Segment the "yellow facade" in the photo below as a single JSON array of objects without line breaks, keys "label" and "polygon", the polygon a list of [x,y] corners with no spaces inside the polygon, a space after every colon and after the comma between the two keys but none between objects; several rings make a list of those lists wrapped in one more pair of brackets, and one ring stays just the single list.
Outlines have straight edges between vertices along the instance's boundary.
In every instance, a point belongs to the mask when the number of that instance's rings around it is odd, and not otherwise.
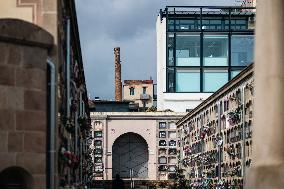
[{"label": "yellow facade", "polygon": [[[139,104],[139,107],[144,107],[143,101],[145,102],[145,107],[152,107],[153,105],[153,83],[149,84],[145,83],[141,82],[143,83],[136,82],[138,83],[128,84],[124,84],[123,89],[123,100],[132,101]],[[145,95],[146,93],[146,98],[144,101],[143,98],[143,88],[146,88]],[[132,89],[134,93],[131,93],[130,91],[132,87],[134,89]]]}]

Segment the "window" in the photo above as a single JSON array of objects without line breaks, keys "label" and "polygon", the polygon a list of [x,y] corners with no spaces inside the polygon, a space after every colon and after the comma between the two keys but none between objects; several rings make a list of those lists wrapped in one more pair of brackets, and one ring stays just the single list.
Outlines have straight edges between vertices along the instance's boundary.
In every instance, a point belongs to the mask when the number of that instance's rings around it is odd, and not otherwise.
[{"label": "window", "polygon": [[169,149],[168,152],[169,155],[176,155],[177,154],[177,150],[175,149]]},{"label": "window", "polygon": [[200,37],[198,34],[198,36],[182,34],[178,34],[176,37],[176,66],[200,66]]},{"label": "window", "polygon": [[176,141],[172,140],[170,141],[169,142],[169,146],[176,146]]},{"label": "window", "polygon": [[159,165],[158,170],[161,171],[166,171],[167,170],[167,166],[165,165]]},{"label": "window", "polygon": [[95,138],[101,138],[102,136],[102,131],[96,131],[94,132]]},{"label": "window", "polygon": [[173,68],[168,68],[167,71],[167,83],[168,81],[167,90],[169,92],[175,92],[174,88],[175,78],[175,69]]},{"label": "window", "polygon": [[169,168],[169,172],[175,172],[176,170],[176,166],[174,165],[170,165],[172,166],[169,166],[168,170]]},{"label": "window", "polygon": [[[221,14],[215,15],[203,14],[202,21],[203,34],[196,30],[201,28],[200,17],[195,17],[187,15],[182,15],[182,17],[169,17],[168,22],[167,38],[166,79],[166,92],[171,93],[185,93],[214,92],[235,76],[248,65],[253,62],[253,52],[254,40],[253,31],[249,29],[248,18],[246,16],[232,12],[231,21],[229,25],[229,12],[224,12]],[[231,31],[228,30],[231,23]],[[241,33],[237,30],[242,30]],[[219,32],[218,30],[224,30]]]},{"label": "window", "polygon": [[177,176],[176,173],[169,173],[168,175],[168,179],[176,179]]},{"label": "window", "polygon": [[160,122],[159,125],[159,129],[166,129],[166,122]]},{"label": "window", "polygon": [[134,87],[130,87],[129,89],[130,91],[130,95],[134,95]]},{"label": "window", "polygon": [[204,38],[203,52],[204,54],[203,58],[204,60],[204,65],[207,66],[227,66],[228,64],[228,36],[212,35],[205,35]]},{"label": "window", "polygon": [[176,73],[176,92],[199,92],[200,90],[200,70],[188,69],[178,69]]},{"label": "window", "polygon": [[102,163],[102,158],[100,157],[95,157],[95,163]]},{"label": "window", "polygon": [[207,18],[209,19],[203,19],[202,22],[202,29],[208,29],[213,30],[222,29],[222,22],[221,18],[217,19],[211,19]]},{"label": "window", "polygon": [[95,140],[95,146],[102,146],[102,141],[100,140]]},{"label": "window", "polygon": [[168,66],[174,66],[174,51],[175,43],[174,45],[175,41],[174,34],[168,34]]},{"label": "window", "polygon": [[167,158],[163,156],[161,157],[159,157],[159,164],[166,164],[167,162]]},{"label": "window", "polygon": [[231,41],[232,44],[231,49],[231,56],[232,66],[246,66],[252,63],[253,62],[254,52],[254,36],[249,36],[233,35]]},{"label": "window", "polygon": [[160,131],[159,134],[159,138],[166,138],[166,131]]},{"label": "window", "polygon": [[102,154],[102,149],[95,149],[95,154]]},{"label": "window", "polygon": [[214,92],[224,85],[224,84],[228,82],[228,71],[224,70],[204,70],[204,78],[203,91],[206,92]]},{"label": "window", "polygon": [[143,92],[142,90],[143,94],[146,94],[147,87],[143,87]]},{"label": "window", "polygon": [[160,140],[159,142],[159,146],[167,146],[167,142],[164,140]]}]

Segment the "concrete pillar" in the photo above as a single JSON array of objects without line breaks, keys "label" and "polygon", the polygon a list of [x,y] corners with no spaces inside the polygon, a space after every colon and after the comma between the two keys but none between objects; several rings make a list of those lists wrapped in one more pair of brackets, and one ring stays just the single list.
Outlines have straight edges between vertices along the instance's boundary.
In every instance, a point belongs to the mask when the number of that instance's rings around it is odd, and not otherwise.
[{"label": "concrete pillar", "polygon": [[254,118],[253,139],[253,165],[249,172],[246,182],[246,189],[279,189],[284,187],[284,103],[284,97],[282,96],[284,93],[284,37],[283,33],[284,27],[284,0],[259,0],[257,3],[256,39],[255,68],[255,105],[254,110],[255,114]]}]

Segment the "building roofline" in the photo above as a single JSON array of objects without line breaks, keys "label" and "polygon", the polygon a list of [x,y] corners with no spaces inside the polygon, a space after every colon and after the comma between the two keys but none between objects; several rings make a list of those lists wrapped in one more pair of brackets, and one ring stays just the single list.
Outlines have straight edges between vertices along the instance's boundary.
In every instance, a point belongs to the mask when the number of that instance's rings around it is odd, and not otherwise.
[{"label": "building roofline", "polygon": [[[234,16],[248,16],[255,15],[254,9],[255,11],[256,7],[252,7],[234,6],[166,6],[165,10],[160,9],[160,17],[166,17],[172,15],[178,16],[183,15],[189,16],[192,15],[205,15],[212,16],[225,15],[229,16],[229,14],[233,15]],[[248,11],[243,11],[246,10]]]},{"label": "building roofline", "polygon": [[166,6],[166,8],[199,8],[214,9],[255,9],[255,7],[251,7],[235,6]]},{"label": "building roofline", "polygon": [[185,116],[187,114],[184,112],[90,112],[91,118],[92,118],[100,120],[102,119],[121,120],[119,119],[126,120],[142,120],[140,119],[147,120],[157,120],[155,119],[164,120],[178,120]]}]

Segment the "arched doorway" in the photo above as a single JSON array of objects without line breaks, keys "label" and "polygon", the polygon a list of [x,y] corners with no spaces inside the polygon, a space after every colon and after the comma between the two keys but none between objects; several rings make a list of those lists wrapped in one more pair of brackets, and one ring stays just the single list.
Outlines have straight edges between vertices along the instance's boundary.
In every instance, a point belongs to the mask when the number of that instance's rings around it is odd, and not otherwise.
[{"label": "arched doorway", "polygon": [[24,169],[20,167],[10,167],[5,169],[1,172],[0,173],[0,188],[3,189],[33,189],[33,179],[30,173],[28,172]]},{"label": "arched doorway", "polygon": [[143,137],[135,133],[125,133],[116,139],[113,145],[112,150],[112,177],[115,178],[115,175],[118,174],[123,178],[130,178],[130,172],[132,172],[132,178],[143,179],[148,178],[148,164],[149,156],[148,147],[147,143]]}]

